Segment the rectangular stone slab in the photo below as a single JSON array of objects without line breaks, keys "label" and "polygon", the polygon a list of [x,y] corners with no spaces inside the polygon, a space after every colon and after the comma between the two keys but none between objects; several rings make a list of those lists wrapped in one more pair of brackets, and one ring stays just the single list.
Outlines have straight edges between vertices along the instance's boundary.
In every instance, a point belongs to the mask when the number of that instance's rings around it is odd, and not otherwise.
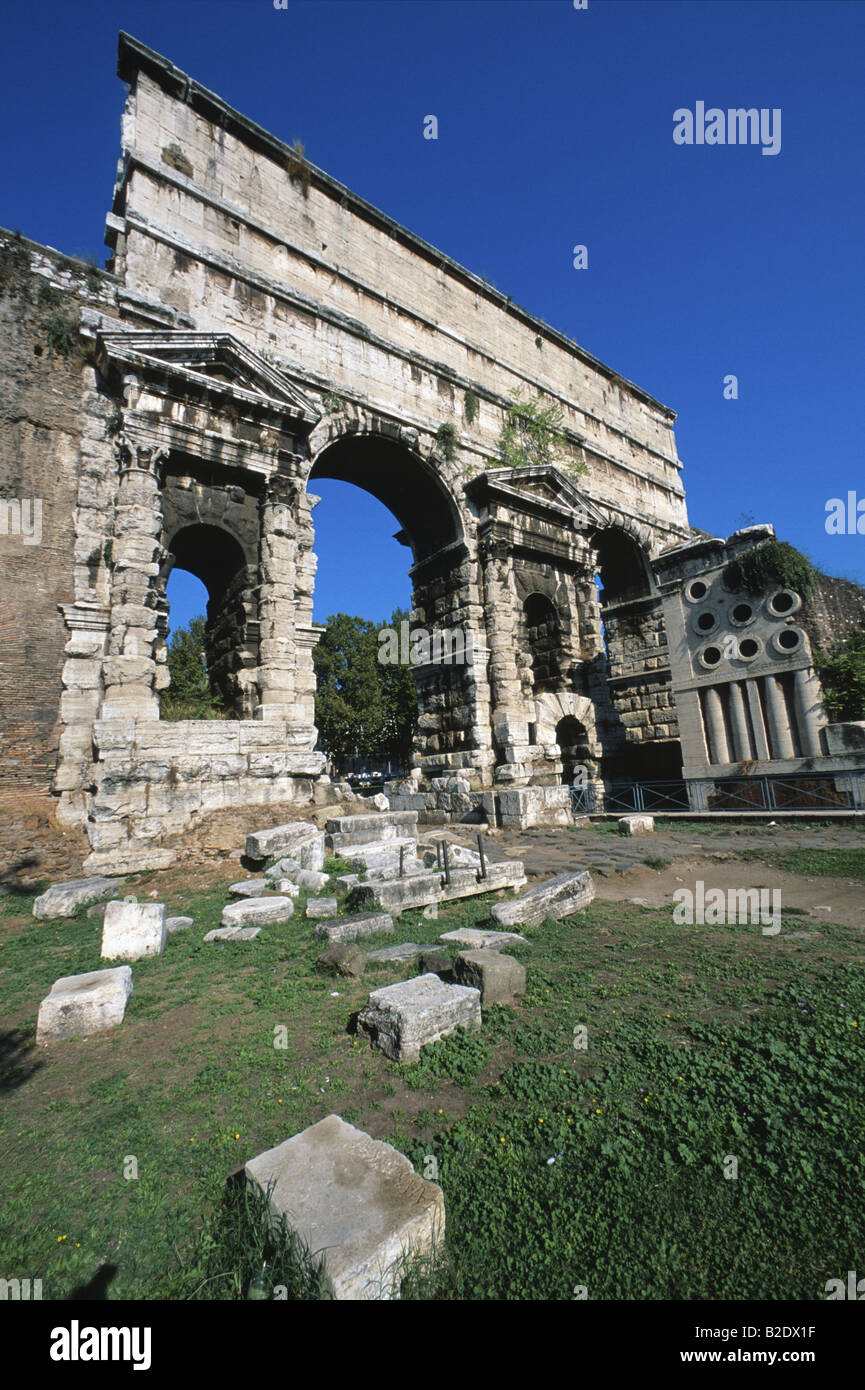
[{"label": "rectangular stone slab", "polygon": [[90,877],[53,885],[35,899],[33,906],[33,915],[41,919],[57,917],[72,917],[79,906],[96,901],[109,893],[120,889],[121,880],[107,877]]},{"label": "rectangular stone slab", "polygon": [[391,916],[385,913],[373,913],[322,921],[315,929],[315,936],[333,942],[350,942],[364,936],[370,936],[382,933],[394,933],[394,925]]},{"label": "rectangular stone slab", "polygon": [[118,901],[111,901],[107,904],[103,922],[101,952],[102,958],[132,960],[159,955],[164,951],[167,937],[165,905],[160,903],[145,903]]},{"label": "rectangular stone slab", "polygon": [[324,825],[328,840],[328,849],[340,851],[350,858],[349,848],[366,842],[400,838],[416,838],[417,826],[417,813],[412,811],[401,812],[387,811],[387,812],[353,815],[328,819]]},{"label": "rectangular stone slab", "polygon": [[247,941],[254,939],[260,934],[261,927],[253,927],[233,926],[214,929],[204,935],[203,939],[205,943],[216,941],[235,940]]},{"label": "rectangular stone slab", "polygon": [[528,944],[528,939],[518,933],[503,932],[487,929],[463,928],[442,934],[438,939],[442,942],[456,944],[473,950],[484,949],[500,949],[506,946],[516,944]]},{"label": "rectangular stone slab", "polygon": [[299,862],[301,868],[321,870],[324,861],[325,837],[315,824],[310,822],[293,822],[281,826],[273,827],[248,835],[246,842],[246,857],[257,862],[276,856],[287,856]]},{"label": "rectangular stone slab", "polygon": [[371,906],[375,903],[388,910],[402,913],[405,909],[480,895],[505,887],[518,887],[525,883],[524,867],[520,861],[510,860],[488,865],[488,876],[482,880],[474,868],[454,866],[450,872],[450,884],[447,883],[444,873],[439,871],[414,873],[403,878],[381,879],[371,876],[350,891],[349,901],[352,906]]},{"label": "rectangular stone slab", "polygon": [[421,1048],[453,1032],[459,1025],[470,1031],[481,1027],[480,990],[464,986],[445,984],[436,974],[428,973],[398,984],[387,986],[371,992],[367,1005],[359,1014],[357,1027],[359,1036],[367,1037],[393,1061],[412,1062],[418,1060]]},{"label": "rectangular stone slab", "polygon": [[335,914],[338,908],[338,901],[336,897],[329,897],[325,898],[308,898],[306,905],[306,917],[312,919],[328,918]]},{"label": "rectangular stone slab", "polygon": [[376,1140],[334,1114],[245,1164],[246,1179],[267,1193],[272,1214],[282,1216],[315,1256],[320,1253],[338,1300],[370,1300],[398,1298],[394,1266],[411,1251],[429,1255],[444,1238],[445,1215],[442,1189],[419,1176],[405,1157],[389,1145]]},{"label": "rectangular stone slab", "polygon": [[367,952],[367,961],[372,964],[401,963],[415,958],[423,948],[420,944],[410,942]]},{"label": "rectangular stone slab", "polygon": [[286,895],[267,898],[252,898],[229,904],[224,908],[221,917],[221,926],[226,927],[260,926],[283,922],[292,916],[294,909],[294,900]]},{"label": "rectangular stone slab", "polygon": [[491,910],[492,918],[502,926],[516,925],[537,926],[548,917],[559,920],[581,910],[591,902],[596,894],[590,874],[585,870],[574,874],[563,874],[545,881],[513,900],[496,904]]},{"label": "rectangular stone slab", "polygon": [[131,967],[125,965],[58,979],[53,985],[49,994],[40,1004],[37,1023],[36,1041],[40,1044],[72,1037],[85,1037],[111,1028],[122,1022],[128,997],[133,988]]}]

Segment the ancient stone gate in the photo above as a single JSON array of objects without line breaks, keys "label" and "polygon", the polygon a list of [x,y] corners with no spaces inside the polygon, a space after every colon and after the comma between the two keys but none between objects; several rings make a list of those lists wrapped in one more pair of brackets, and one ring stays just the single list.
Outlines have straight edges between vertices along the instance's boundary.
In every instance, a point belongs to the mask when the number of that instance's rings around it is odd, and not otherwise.
[{"label": "ancient stone gate", "polygon": [[[118,72],[128,85],[117,178],[105,236],[113,254],[107,272],[84,277],[42,248],[27,252],[28,270],[74,299],[83,356],[66,367],[53,467],[65,490],[53,517],[63,620],[55,791],[63,824],[87,829],[90,868],[142,868],[172,861],[171,838],[217,810],[309,802],[325,766],[314,723],[314,481],[334,477],[363,487],[392,509],[409,552],[415,620],[428,629],[471,630],[477,644],[471,665],[433,663],[416,671],[420,713],[417,764],[426,779],[458,774],[477,790],[562,785],[582,765],[592,778],[680,776],[682,757],[668,650],[672,571],[654,569],[661,555],[692,543],[669,409],[341,185],[136,40],[120,35]],[[167,686],[165,585],[174,564],[196,574],[208,588],[208,666],[229,718],[175,723],[159,718],[159,694]],[[498,441],[516,392],[561,408],[566,443],[557,466],[502,467]],[[59,642],[45,599],[47,641]]]}]

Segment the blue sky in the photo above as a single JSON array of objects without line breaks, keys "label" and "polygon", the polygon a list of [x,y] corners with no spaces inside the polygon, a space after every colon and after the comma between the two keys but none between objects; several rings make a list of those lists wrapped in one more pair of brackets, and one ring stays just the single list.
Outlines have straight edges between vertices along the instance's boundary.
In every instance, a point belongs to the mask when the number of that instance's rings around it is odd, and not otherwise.
[{"label": "blue sky", "polygon": [[[277,12],[271,0],[188,0],[65,4],[7,7],[4,17],[0,223],[68,252],[103,256],[102,235],[118,151],[123,88],[114,74],[117,31],[124,27],[283,139],[301,138],[311,160],[674,408],[691,523],[723,536],[751,517],[768,521],[828,571],[865,581],[865,536],[826,534],[826,501],[852,490],[865,499],[865,403],[862,72],[865,68],[865,6],[859,3],[709,0],[590,0],[584,12],[567,0],[383,0],[300,0]],[[317,619],[339,609],[376,618],[407,601],[406,551],[390,538],[398,526],[378,503],[346,485],[319,482]],[[705,106],[781,108],[781,153],[765,157],[758,146],[675,146],[673,111]],[[439,140],[422,139],[423,117],[433,112],[439,119]],[[589,269],[574,270],[572,247],[588,245]],[[738,376],[739,400],[723,400],[723,377]]]}]

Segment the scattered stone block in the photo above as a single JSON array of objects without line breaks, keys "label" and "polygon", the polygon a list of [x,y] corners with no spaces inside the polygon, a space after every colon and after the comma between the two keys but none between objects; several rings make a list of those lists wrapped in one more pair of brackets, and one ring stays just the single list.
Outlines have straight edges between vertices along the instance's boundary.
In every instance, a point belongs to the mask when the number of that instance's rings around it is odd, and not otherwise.
[{"label": "scattered stone block", "polygon": [[634,814],[619,818],[618,823],[619,832],[629,836],[654,833],[654,818],[649,815]]},{"label": "scattered stone block", "polygon": [[390,810],[390,803],[388,797],[383,793],[377,793],[370,799],[378,812],[386,812]]},{"label": "scattered stone block", "polygon": [[590,875],[586,870],[573,874],[563,874],[547,880],[513,900],[496,904],[491,909],[492,918],[502,926],[516,925],[537,926],[548,917],[559,920],[585,908],[595,897],[595,888]]},{"label": "scattered stone block", "polygon": [[114,878],[96,876],[87,878],[59,883],[48,888],[46,892],[36,898],[33,905],[33,915],[39,919],[73,916],[79,906],[91,903],[120,888],[120,881]]},{"label": "scattered stone block", "polygon": [[85,1037],[114,1027],[123,1020],[127,1000],[133,989],[131,967],[120,966],[62,978],[55,981],[48,996],[41,1002],[38,1014],[36,1040],[38,1044],[74,1037]]},{"label": "scattered stone block", "polygon": [[256,862],[276,856],[286,855],[297,860],[301,868],[321,870],[324,861],[325,837],[315,824],[308,822],[295,822],[267,829],[248,835],[246,843],[246,857]]},{"label": "scattered stone block", "polygon": [[367,960],[365,952],[356,944],[333,941],[316,960],[316,969],[323,973],[334,973],[349,978],[360,978],[366,967]]},{"label": "scattered stone block", "polygon": [[283,922],[292,916],[294,909],[294,903],[291,897],[282,896],[247,899],[225,906],[221,916],[221,926],[226,927],[263,926]]},{"label": "scattered stone block", "polygon": [[323,921],[315,928],[315,936],[334,942],[349,942],[365,936],[394,932],[394,924],[389,914],[381,913],[374,913]]},{"label": "scattered stone block", "polygon": [[166,932],[169,934],[190,928],[193,924],[193,918],[186,916],[174,916],[166,919]]},{"label": "scattered stone block", "polygon": [[348,893],[352,888],[356,887],[360,880],[358,873],[352,873],[338,877],[336,881],[339,888]]},{"label": "scattered stone block", "polygon": [[391,1299],[399,1296],[395,1266],[410,1252],[432,1253],[444,1237],[445,1213],[442,1189],[417,1175],[408,1160],[389,1145],[373,1139],[333,1114],[283,1143],[245,1164],[246,1179],[268,1194],[269,1207],[275,1218],[283,1217],[314,1255],[320,1251],[337,1300]]},{"label": "scattered stone block", "polygon": [[323,872],[304,869],[300,869],[296,875],[296,881],[299,886],[313,889],[319,891],[325,887],[329,881],[329,875]]},{"label": "scattered stone block", "polygon": [[107,904],[103,924],[101,954],[103,958],[131,960],[155,956],[164,952],[167,937],[165,905],[161,903],[141,903],[125,901],[112,901]]},{"label": "scattered stone block", "polygon": [[486,929],[463,928],[442,934],[438,939],[442,942],[456,944],[474,950],[486,949],[499,950],[508,945],[521,944],[529,944],[528,939],[519,934]]},{"label": "scattered stone block", "polygon": [[453,967],[457,982],[480,990],[482,1008],[491,1004],[511,1005],[525,996],[526,982],[526,968],[512,957],[495,950],[482,949],[462,952],[456,957]]},{"label": "scattered stone block", "polygon": [[254,927],[231,926],[214,929],[204,935],[203,939],[205,943],[216,941],[225,941],[238,940],[245,941],[255,939],[260,933],[261,927]]},{"label": "scattered stone block", "polygon": [[391,963],[401,963],[415,958],[422,949],[419,944],[410,942],[375,950],[367,953],[367,962],[380,964]]},{"label": "scattered stone block", "polygon": [[301,889],[298,883],[290,879],[277,879],[269,881],[269,886],[274,891],[279,894],[293,898],[299,896]]},{"label": "scattered stone block", "polygon": [[264,876],[270,879],[291,878],[296,876],[300,872],[301,866],[299,859],[284,857],[278,860],[275,864],[264,870]]},{"label": "scattered stone block", "polygon": [[307,918],[317,919],[329,917],[336,913],[338,908],[338,901],[334,896],[325,898],[312,898],[307,900],[306,907],[306,914]]},{"label": "scattered stone block", "polygon": [[272,881],[265,877],[253,878],[235,883],[229,886],[228,893],[234,897],[259,897],[268,892],[273,891],[274,885]]},{"label": "scattered stone block", "polygon": [[366,1037],[390,1059],[399,1062],[413,1062],[419,1058],[421,1048],[455,1031],[457,1027],[473,1030],[481,1027],[480,992],[474,988],[443,983],[435,974],[427,973],[404,982],[372,991],[367,1006],[359,1013],[357,1027],[359,1036]]}]

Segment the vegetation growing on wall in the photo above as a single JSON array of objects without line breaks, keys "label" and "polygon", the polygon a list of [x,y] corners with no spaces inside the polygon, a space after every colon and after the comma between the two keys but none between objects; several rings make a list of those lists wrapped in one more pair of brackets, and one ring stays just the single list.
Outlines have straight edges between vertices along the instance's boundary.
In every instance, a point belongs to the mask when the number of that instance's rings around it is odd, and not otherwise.
[{"label": "vegetation growing on wall", "polygon": [[852,721],[865,720],[865,630],[850,635],[830,656],[815,650],[815,666],[823,688],[824,704],[827,713],[832,721]]},{"label": "vegetation growing on wall", "polygon": [[477,393],[470,389],[465,392],[464,401],[464,414],[467,424],[471,425],[477,417],[479,406],[479,399]]},{"label": "vegetation growing on wall", "polygon": [[436,436],[437,443],[442,457],[448,462],[452,462],[455,456],[457,443],[457,432],[453,423],[445,422],[439,426]]},{"label": "vegetation growing on wall", "polygon": [[818,572],[807,557],[786,542],[770,539],[741,555],[728,566],[724,573],[724,582],[733,592],[743,592],[755,598],[774,584],[791,589],[804,597],[814,589],[818,582]]},{"label": "vegetation growing on wall", "polygon": [[533,401],[525,399],[518,390],[513,393],[499,438],[499,450],[502,463],[509,467],[559,465],[578,473],[587,472],[584,464],[562,456],[561,451],[567,446],[567,438],[561,427],[563,418],[561,408],[555,404],[544,407],[540,395]]},{"label": "vegetation growing on wall", "polygon": [[178,144],[172,143],[162,149],[161,156],[163,162],[192,179],[194,173],[193,166]]},{"label": "vegetation growing on wall", "polygon": [[299,183],[304,198],[308,197],[311,180],[310,166],[306,158],[303,144],[300,139],[296,138],[291,149],[285,154],[285,169],[291,180]]}]

